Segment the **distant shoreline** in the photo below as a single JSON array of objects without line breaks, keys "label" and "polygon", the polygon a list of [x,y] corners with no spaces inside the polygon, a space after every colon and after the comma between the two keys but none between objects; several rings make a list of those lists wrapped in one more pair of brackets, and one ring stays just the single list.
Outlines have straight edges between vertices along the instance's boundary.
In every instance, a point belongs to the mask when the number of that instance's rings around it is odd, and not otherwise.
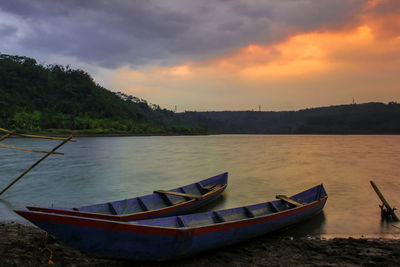
[{"label": "distant shoreline", "polygon": [[261,133],[276,134],[280,133],[291,134],[400,134],[400,126],[399,122],[400,112],[400,104],[395,102],[390,102],[387,104],[376,102],[369,103],[332,106],[306,109],[295,111],[281,111],[277,112],[259,111],[221,111],[199,112],[188,112],[177,114],[183,124],[191,126],[198,125],[203,125],[207,127],[208,131],[215,133],[235,133],[257,134]]},{"label": "distant shoreline", "polygon": [[[243,135],[256,136],[267,135],[272,136],[276,135],[295,136],[336,136],[334,135],[343,136],[354,136],[358,135],[363,136],[371,136],[378,135],[376,136],[393,135],[400,135],[400,133],[219,133],[197,134],[173,134],[175,133],[167,134],[159,134],[149,133],[145,134],[123,133],[82,133],[71,131],[71,133],[59,132],[48,132],[44,131],[38,132],[23,131],[24,134],[36,135],[58,137],[67,137],[71,135],[75,137],[140,137],[163,136],[177,136],[208,136],[231,135]],[[17,136],[11,136],[7,138],[24,138]]]},{"label": "distant shoreline", "polygon": [[[172,134],[174,133],[168,134],[154,134],[150,133],[146,134],[121,133],[97,133],[99,134],[91,133],[85,133],[73,132],[69,133],[61,132],[45,132],[47,131],[35,132],[26,131],[22,132],[17,132],[20,133],[32,135],[48,136],[55,137],[67,137],[71,135],[74,137],[136,137],[157,136],[201,136],[214,135],[212,134]],[[24,138],[26,137],[15,136],[11,136],[7,138]]]}]

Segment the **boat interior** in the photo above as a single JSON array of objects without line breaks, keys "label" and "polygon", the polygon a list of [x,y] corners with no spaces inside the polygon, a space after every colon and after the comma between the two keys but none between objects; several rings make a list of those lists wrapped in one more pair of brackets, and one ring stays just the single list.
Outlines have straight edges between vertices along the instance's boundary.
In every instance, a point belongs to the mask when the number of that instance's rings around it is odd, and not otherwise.
[{"label": "boat interior", "polygon": [[320,185],[289,198],[281,195],[277,195],[278,200],[242,207],[235,208],[201,213],[197,213],[186,215],[169,217],[167,218],[149,219],[137,221],[131,221],[130,223],[153,226],[176,228],[197,227],[228,222],[230,222],[258,217],[276,213],[284,211],[308,204],[312,202],[320,199],[326,195],[322,185]]},{"label": "boat interior", "polygon": [[[143,212],[160,209],[176,205],[194,198],[190,196],[196,196],[200,199],[204,194],[222,187],[222,184],[205,185],[201,182],[196,183],[170,190],[171,191],[164,191],[156,192],[152,194],[129,199],[86,206],[83,206],[79,208],[73,208],[69,210],[115,215],[125,215],[127,214]],[[171,194],[175,192],[180,195]],[[168,193],[161,193],[166,192]]]}]

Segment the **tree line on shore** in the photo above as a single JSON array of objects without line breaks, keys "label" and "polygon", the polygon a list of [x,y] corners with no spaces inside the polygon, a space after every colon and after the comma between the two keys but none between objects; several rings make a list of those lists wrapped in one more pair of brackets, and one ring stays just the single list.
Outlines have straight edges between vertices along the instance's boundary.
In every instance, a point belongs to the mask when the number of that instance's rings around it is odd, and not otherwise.
[{"label": "tree line on shore", "polygon": [[210,132],[221,134],[331,134],[400,134],[400,104],[392,101],[386,104],[374,102],[370,103],[341,105],[325,107],[305,109],[297,111],[264,112],[262,111],[222,111],[200,112],[187,112],[179,114],[181,122],[191,125],[199,124],[206,125]]},{"label": "tree line on shore", "polygon": [[0,123],[2,127],[21,131],[38,132],[48,131],[65,132],[77,131],[84,134],[110,133],[141,134],[207,134],[207,127],[195,125],[188,126],[181,124],[174,112],[149,103],[145,100],[119,92],[112,92],[95,83],[92,77],[83,70],[73,70],[69,66],[53,65],[43,66],[34,59],[22,56],[16,56],[0,54],[0,119]]},{"label": "tree line on shore", "polygon": [[89,74],[82,70],[73,70],[69,66],[53,65],[42,66],[33,58],[0,54],[0,127],[25,132],[43,132],[93,134],[195,134],[219,133],[228,134],[400,134],[400,104],[395,102],[354,104],[305,109],[297,111],[266,112],[256,111],[223,111],[175,113],[134,96],[108,90],[97,84]]}]

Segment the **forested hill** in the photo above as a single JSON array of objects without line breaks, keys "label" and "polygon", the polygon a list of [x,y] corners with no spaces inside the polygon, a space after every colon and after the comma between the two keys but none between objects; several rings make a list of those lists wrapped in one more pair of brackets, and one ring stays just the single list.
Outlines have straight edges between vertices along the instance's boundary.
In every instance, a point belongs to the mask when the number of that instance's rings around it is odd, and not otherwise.
[{"label": "forested hill", "polygon": [[31,58],[0,54],[0,127],[21,131],[38,132],[52,131],[58,133],[77,132],[81,134],[109,133],[134,134],[203,134],[208,132],[215,133],[246,134],[400,134],[400,104],[393,102],[387,104],[379,103],[372,103],[345,105],[316,108],[294,111],[270,112],[243,111],[198,112],[175,113],[136,97],[110,91],[95,83],[88,73],[81,70],[75,70],[59,65],[53,65],[43,66]]},{"label": "forested hill", "polygon": [[245,134],[400,134],[400,104],[393,102],[387,104],[379,103],[353,104],[307,109],[296,111],[270,112],[246,111],[197,112],[187,112],[179,114],[182,123],[202,124],[207,126],[210,132],[214,133]]},{"label": "forested hill", "polygon": [[120,93],[114,93],[96,84],[91,76],[82,70],[73,70],[68,66],[52,65],[44,66],[37,63],[35,59],[25,57],[0,54],[0,127],[24,131],[39,132],[43,131],[68,132],[72,130],[82,133],[117,133],[140,134],[188,134],[207,133],[207,129],[193,124],[189,128],[177,122],[175,113],[169,110],[162,109],[157,105],[149,104],[145,100]]}]

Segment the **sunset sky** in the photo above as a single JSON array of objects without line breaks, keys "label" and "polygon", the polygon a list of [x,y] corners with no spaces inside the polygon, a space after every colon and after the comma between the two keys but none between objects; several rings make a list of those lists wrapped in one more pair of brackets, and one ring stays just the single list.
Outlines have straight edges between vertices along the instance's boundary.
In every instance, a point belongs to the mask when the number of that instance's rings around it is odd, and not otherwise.
[{"label": "sunset sky", "polygon": [[81,68],[90,73],[99,84],[113,91],[121,91],[147,100],[168,109],[189,110],[258,110],[259,105],[265,110],[296,110],[304,108],[351,103],[353,99],[358,103],[400,101],[400,0],[210,0],[197,1],[171,0],[149,1],[117,0],[110,1],[90,0],[14,0],[0,2],[0,53],[31,56],[43,64],[70,64],[72,68]]}]

